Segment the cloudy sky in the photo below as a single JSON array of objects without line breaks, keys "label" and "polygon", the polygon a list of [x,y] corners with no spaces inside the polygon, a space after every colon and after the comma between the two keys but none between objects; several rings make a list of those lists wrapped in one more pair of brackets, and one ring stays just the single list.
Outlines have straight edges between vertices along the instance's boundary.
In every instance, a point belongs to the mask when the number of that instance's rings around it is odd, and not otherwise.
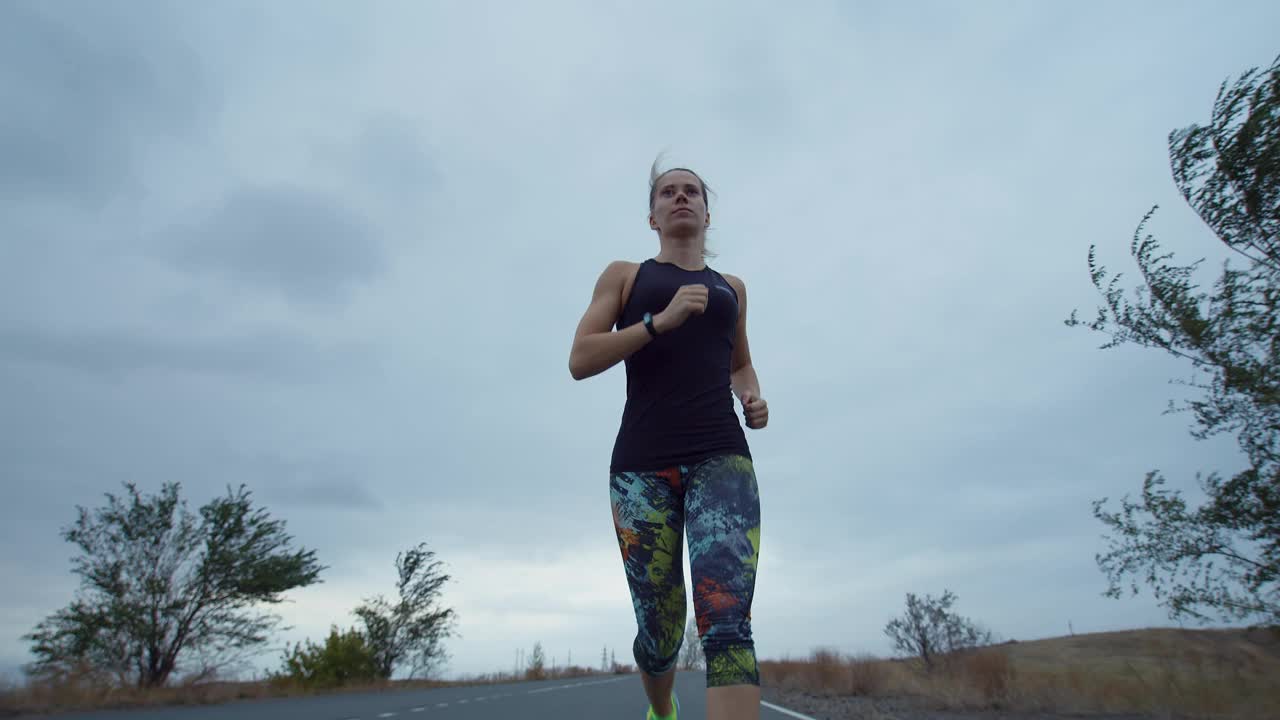
[{"label": "cloudy sky", "polygon": [[1150,228],[1182,258],[1223,256],[1170,182],[1165,137],[1171,129],[1206,120],[1219,82],[1275,57],[1280,7],[1272,3],[803,2],[609,3],[5,2],[0,3],[0,442],[0,668],[10,672],[29,659],[22,635],[72,597],[71,550],[58,531],[128,480],[150,491],[177,480],[194,506],[241,483],[327,565],[322,584],[291,593],[274,647],[344,625],[361,597],[391,590],[395,552],[426,541],[454,575],[445,599],[460,615],[450,674],[502,671],[537,640],[559,661],[596,662],[606,644],[627,660],[635,623],[608,511],[607,465],[624,397],[624,368],[576,383],[566,370],[570,339],[599,272],[610,260],[652,257],[658,245],[645,220],[648,168],[657,155],[700,170],[713,187],[713,267],[743,276],[751,297],[749,337],[772,425],[749,435],[761,487],[764,530],[753,626],[762,658],[804,655],[816,646],[888,654],[882,628],[909,592],[959,595],[958,610],[1012,639],[1170,624],[1151,597],[1109,601],[1093,556],[1106,547],[1090,501],[1135,492],[1150,468],[1189,489],[1198,470],[1235,470],[1242,462],[1231,441],[1194,442],[1185,416],[1161,415],[1187,369],[1150,350],[1098,350],[1102,337],[1062,325],[1071,310],[1097,306],[1084,259],[1093,242],[1105,263],[1133,274],[1127,246],[1144,211],[1162,205]]}]

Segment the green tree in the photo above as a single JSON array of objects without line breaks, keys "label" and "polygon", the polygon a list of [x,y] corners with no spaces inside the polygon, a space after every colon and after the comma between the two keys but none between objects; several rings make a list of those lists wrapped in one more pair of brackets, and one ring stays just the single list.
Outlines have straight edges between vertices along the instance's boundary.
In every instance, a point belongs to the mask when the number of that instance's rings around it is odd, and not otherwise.
[{"label": "green tree", "polygon": [[286,653],[283,659],[281,671],[275,676],[275,680],[287,679],[311,688],[333,688],[356,682],[365,682],[378,679],[380,675],[374,650],[368,644],[363,634],[354,628],[343,633],[334,625],[323,645],[314,644],[308,639],[305,649],[300,642]]},{"label": "green tree", "polygon": [[454,609],[440,606],[440,595],[451,576],[442,571],[443,564],[435,558],[435,553],[426,549],[425,542],[398,554],[395,563],[398,575],[397,588],[399,599],[393,604],[380,595],[366,601],[354,611],[363,623],[365,637],[375,654],[379,675],[388,679],[397,667],[406,664],[410,664],[410,675],[429,675],[448,659],[443,641],[454,634],[456,615]]},{"label": "green tree", "polygon": [[1109,498],[1094,501],[1093,514],[1111,530],[1108,550],[1095,558],[1110,583],[1105,595],[1120,598],[1126,585],[1136,595],[1141,583],[1149,586],[1172,619],[1280,619],[1280,349],[1280,60],[1279,56],[1263,74],[1256,68],[1220,85],[1209,125],[1193,125],[1170,133],[1168,143],[1173,179],[1181,194],[1230,254],[1211,292],[1200,289],[1193,276],[1201,261],[1178,266],[1144,230],[1156,207],[1143,218],[1130,246],[1142,278],[1127,300],[1119,283],[1096,259],[1096,247],[1090,246],[1088,261],[1092,282],[1105,299],[1092,323],[1080,321],[1073,312],[1067,323],[1110,335],[1103,349],[1127,343],[1162,350],[1190,363],[1194,398],[1179,406],[1171,402],[1168,412],[1189,412],[1195,420],[1191,435],[1198,439],[1233,433],[1249,467],[1227,478],[1215,473],[1196,477],[1204,502],[1190,504],[1178,491],[1167,489],[1159,470],[1148,471],[1137,502],[1125,496],[1116,512],[1104,508]]},{"label": "green tree", "polygon": [[532,650],[526,671],[526,679],[539,680],[546,678],[546,666],[545,655],[540,642],[536,642]]},{"label": "green tree", "polygon": [[284,532],[284,521],[270,519],[265,510],[252,508],[250,494],[243,486],[201,507],[197,518],[179,497],[179,483],[167,483],[156,496],[143,496],[133,484],[126,483],[127,497],[120,498],[108,493],[106,506],[92,511],[80,508],[76,523],[63,531],[63,537],[81,550],[73,562],[73,570],[80,578],[80,592],[70,604],[39,623],[25,638],[37,659],[26,668],[31,675],[57,675],[85,667],[113,676],[120,682],[145,687],[163,685],[188,651],[199,653],[252,648],[265,642],[279,617],[255,609],[256,605],[280,603],[286,591],[316,583],[321,570],[312,551],[291,549],[292,538]]},{"label": "green tree", "polygon": [[889,620],[884,629],[885,634],[893,641],[895,649],[907,655],[922,658],[926,670],[932,670],[940,658],[961,651],[989,644],[993,641],[991,632],[980,627],[974,622],[951,611],[951,607],[957,598],[950,590],[944,590],[942,597],[936,599],[928,594],[922,599],[911,593],[906,594],[906,611],[902,616]]}]

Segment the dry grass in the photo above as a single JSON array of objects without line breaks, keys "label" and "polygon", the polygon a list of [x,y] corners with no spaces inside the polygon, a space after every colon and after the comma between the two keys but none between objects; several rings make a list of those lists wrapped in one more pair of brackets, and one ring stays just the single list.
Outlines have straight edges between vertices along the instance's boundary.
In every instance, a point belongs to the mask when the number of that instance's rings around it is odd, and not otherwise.
[{"label": "dry grass", "polygon": [[288,696],[302,693],[301,689],[284,687],[266,682],[210,682],[195,684],[180,684],[168,687],[145,689],[133,687],[120,687],[89,676],[78,676],[55,680],[34,681],[0,690],[0,717],[28,714],[97,709],[113,709],[173,705],[190,705],[220,703],[237,700]]},{"label": "dry grass", "polygon": [[[307,696],[341,693],[374,692],[484,685],[517,682],[533,679],[564,679],[600,675],[601,671],[578,667],[545,669],[540,678],[532,678],[528,674],[496,673],[475,676],[456,681],[398,680],[351,684],[341,688],[320,690],[307,688],[288,681],[208,681],[196,683],[182,683],[160,688],[119,687],[87,673],[54,681],[31,682],[0,688],[0,717],[85,710],[216,704],[242,700]],[[623,672],[626,668],[618,667],[614,672]]]},{"label": "dry grass", "polygon": [[889,674],[892,670],[890,663],[866,656],[847,658],[832,650],[818,649],[806,660],[763,661],[760,665],[762,683],[790,690],[805,690],[864,696],[882,695],[891,685]]},{"label": "dry grass", "polygon": [[808,659],[761,662],[762,682],[781,689],[843,695],[918,698],[939,709],[962,710],[1006,709],[1010,710],[1090,714],[1103,713],[1143,713],[1197,718],[1280,719],[1280,630],[1195,630],[1155,629],[1065,637],[1001,645],[944,659],[929,673],[917,662],[842,656],[828,648],[814,651]]}]

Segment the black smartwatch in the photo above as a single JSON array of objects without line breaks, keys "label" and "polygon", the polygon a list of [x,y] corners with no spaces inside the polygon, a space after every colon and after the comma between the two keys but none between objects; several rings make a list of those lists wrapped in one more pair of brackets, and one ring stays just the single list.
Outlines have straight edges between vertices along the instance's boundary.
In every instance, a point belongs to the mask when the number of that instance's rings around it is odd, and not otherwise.
[{"label": "black smartwatch", "polygon": [[645,312],[642,318],[642,323],[651,336],[655,338],[659,335],[653,323],[653,317],[651,313]]}]

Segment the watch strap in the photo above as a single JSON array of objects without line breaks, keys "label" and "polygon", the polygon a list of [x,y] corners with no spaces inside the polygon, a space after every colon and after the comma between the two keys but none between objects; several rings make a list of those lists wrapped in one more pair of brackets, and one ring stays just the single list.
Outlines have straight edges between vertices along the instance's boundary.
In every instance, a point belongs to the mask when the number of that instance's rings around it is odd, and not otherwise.
[{"label": "watch strap", "polygon": [[651,336],[656,338],[658,334],[655,327],[654,327],[652,314],[648,312],[645,312],[642,318],[642,323]]}]

